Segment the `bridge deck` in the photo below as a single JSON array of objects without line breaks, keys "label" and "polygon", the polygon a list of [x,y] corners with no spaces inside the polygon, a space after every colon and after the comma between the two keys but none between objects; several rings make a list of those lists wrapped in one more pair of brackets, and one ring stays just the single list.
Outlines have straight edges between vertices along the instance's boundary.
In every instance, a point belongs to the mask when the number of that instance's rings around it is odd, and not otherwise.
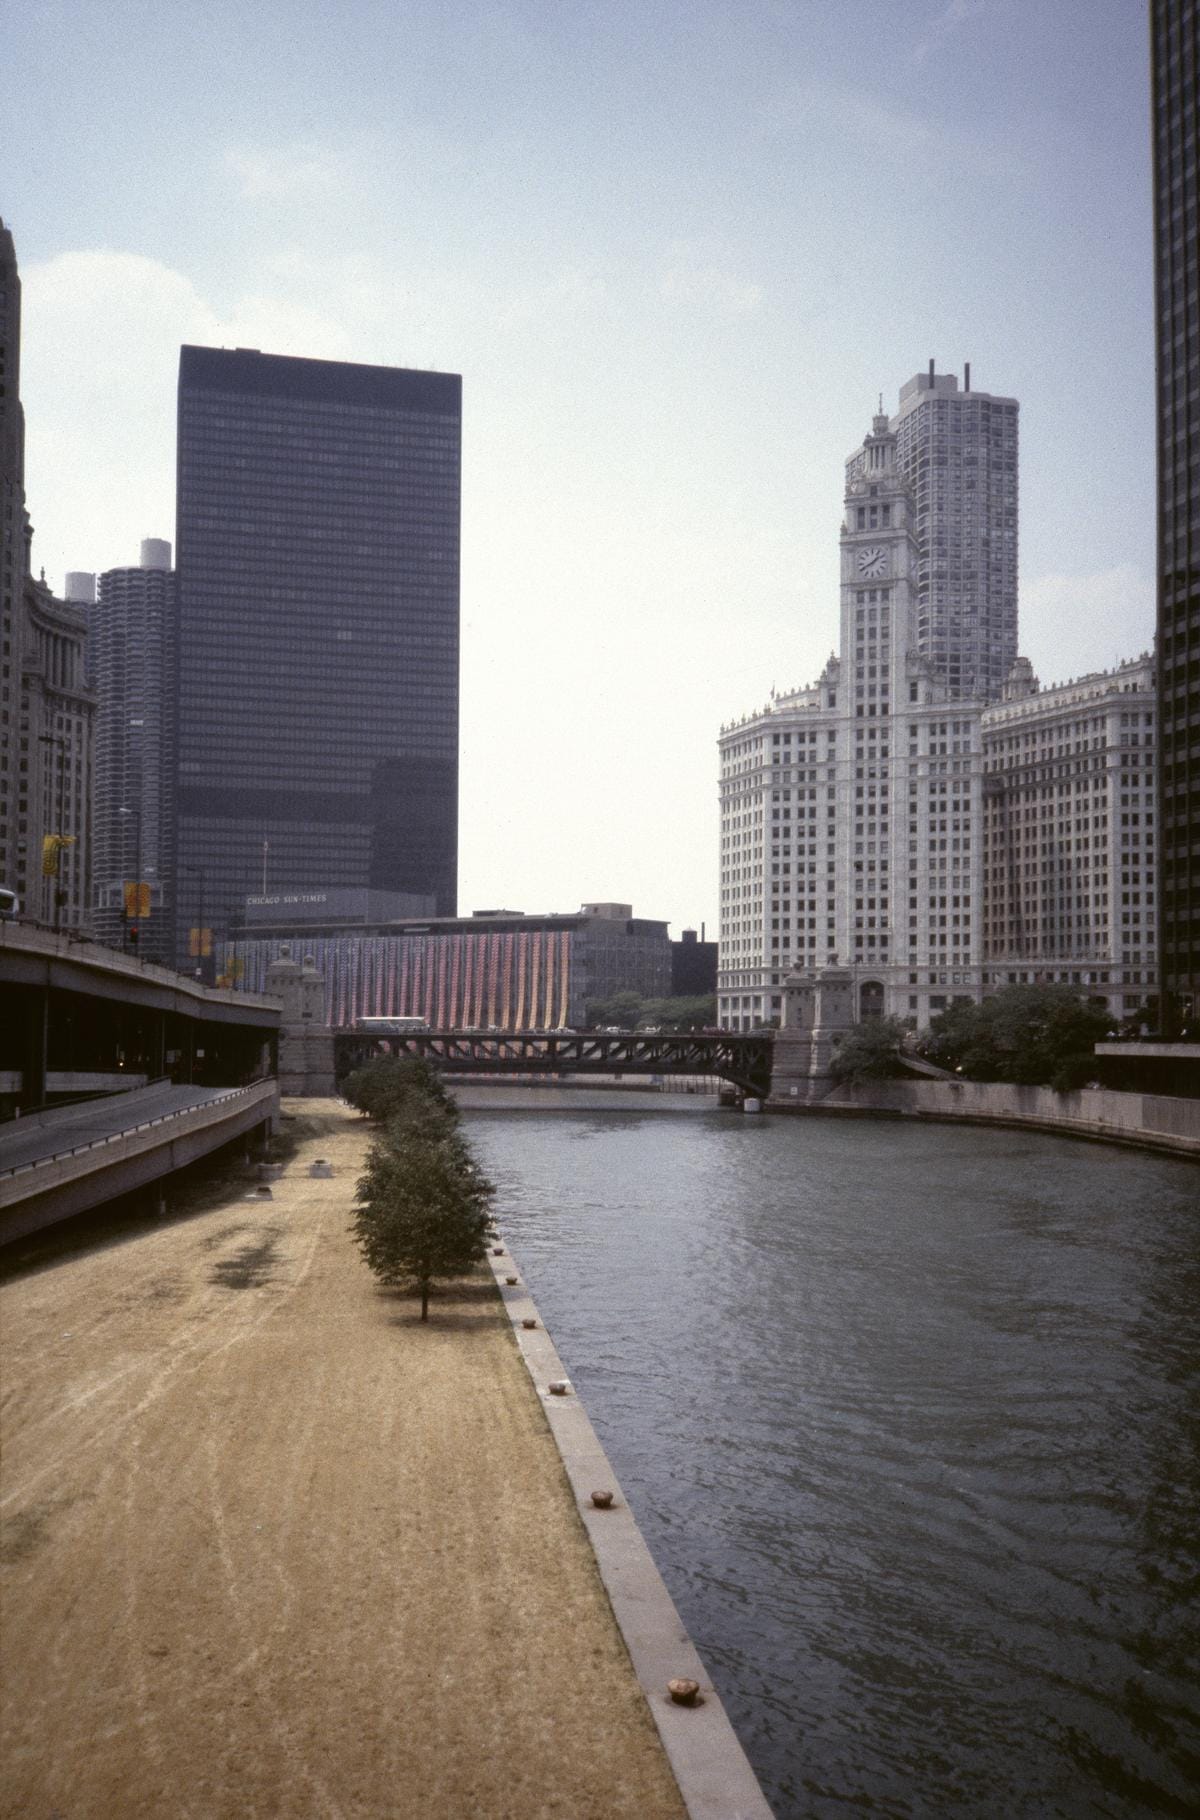
[{"label": "bridge deck", "polygon": [[394,1055],[423,1058],[442,1072],[483,1074],[578,1074],[713,1075],[724,1079],[750,1094],[765,1097],[770,1085],[772,1049],[771,1034],[561,1031],[493,1032],[455,1031],[396,1032],[344,1031],[335,1038],[338,1078],[385,1048]]}]

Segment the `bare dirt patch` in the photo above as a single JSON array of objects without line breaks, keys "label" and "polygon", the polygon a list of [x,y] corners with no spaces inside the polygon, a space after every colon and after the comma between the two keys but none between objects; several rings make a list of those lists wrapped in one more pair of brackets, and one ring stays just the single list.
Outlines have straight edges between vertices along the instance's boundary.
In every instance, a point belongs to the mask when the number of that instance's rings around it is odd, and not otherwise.
[{"label": "bare dirt patch", "polygon": [[[679,1820],[683,1809],[619,1638],[541,1410],[490,1286],[472,1281],[439,1296],[422,1328],[415,1303],[377,1289],[346,1232],[368,1130],[332,1102],[308,1102],[306,1135],[263,1217],[238,1197],[120,1245],[82,1252],[8,1280],[0,1289],[7,1396],[0,1503],[9,1524],[3,1578],[5,1816],[146,1820],[380,1820],[533,1820],[545,1816]],[[319,1154],[334,1162],[333,1180],[308,1179],[306,1165]]]}]

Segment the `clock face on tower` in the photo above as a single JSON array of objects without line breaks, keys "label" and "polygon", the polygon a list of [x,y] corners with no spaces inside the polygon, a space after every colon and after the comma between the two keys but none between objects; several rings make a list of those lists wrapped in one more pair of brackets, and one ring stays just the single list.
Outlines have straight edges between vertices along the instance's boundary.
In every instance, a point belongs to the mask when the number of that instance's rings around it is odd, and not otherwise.
[{"label": "clock face on tower", "polygon": [[857,564],[859,575],[864,578],[880,578],[887,572],[887,554],[884,548],[877,547],[868,547],[858,551]]}]

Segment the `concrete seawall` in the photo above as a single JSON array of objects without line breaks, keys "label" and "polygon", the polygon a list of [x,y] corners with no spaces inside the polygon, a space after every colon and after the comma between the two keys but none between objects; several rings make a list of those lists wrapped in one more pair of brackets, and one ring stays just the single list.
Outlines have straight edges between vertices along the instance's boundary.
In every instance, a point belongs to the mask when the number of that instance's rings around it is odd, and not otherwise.
[{"label": "concrete seawall", "polygon": [[1200,1100],[1091,1088],[1056,1094],[1050,1088],[966,1081],[888,1080],[835,1087],[826,1098],[811,1104],[791,1106],[785,1101],[773,1103],[772,1110],[813,1113],[870,1115],[980,1123],[1051,1131],[1059,1134],[1127,1145],[1200,1160]]},{"label": "concrete seawall", "polygon": [[[615,1618],[691,1820],[773,1820],[771,1810],[713,1684],[660,1575],[590,1421],[572,1386],[507,1246],[496,1245],[489,1259],[522,1359],[541,1402]],[[692,1680],[699,1688],[690,1704],[675,1704],[667,1686],[678,1679]],[[609,1508],[594,1507],[591,1493],[597,1489],[611,1495]]]}]

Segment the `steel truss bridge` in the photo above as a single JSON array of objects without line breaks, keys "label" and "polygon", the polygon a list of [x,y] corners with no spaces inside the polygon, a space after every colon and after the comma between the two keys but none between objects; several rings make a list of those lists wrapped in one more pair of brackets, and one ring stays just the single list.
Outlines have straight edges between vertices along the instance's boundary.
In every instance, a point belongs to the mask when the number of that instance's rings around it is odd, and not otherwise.
[{"label": "steel truss bridge", "polygon": [[765,1099],[770,1087],[772,1060],[771,1034],[603,1032],[498,1032],[432,1031],[393,1033],[343,1031],[335,1036],[337,1079],[381,1053],[423,1059],[445,1074],[500,1075],[594,1075],[717,1076],[746,1094]]}]

